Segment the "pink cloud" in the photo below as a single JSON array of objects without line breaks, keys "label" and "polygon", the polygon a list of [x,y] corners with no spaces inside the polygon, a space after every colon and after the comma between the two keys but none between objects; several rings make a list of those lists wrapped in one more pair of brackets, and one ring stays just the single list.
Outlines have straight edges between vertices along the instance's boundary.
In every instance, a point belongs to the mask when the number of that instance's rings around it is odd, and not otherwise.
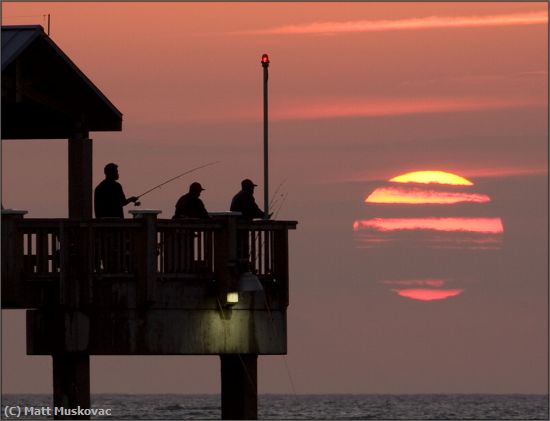
[{"label": "pink cloud", "polygon": [[496,168],[484,168],[463,170],[467,173],[469,177],[497,177],[520,176],[544,175],[548,174],[548,167],[535,167],[531,168],[521,167],[500,167]]},{"label": "pink cloud", "polygon": [[316,101],[305,102],[301,104],[289,104],[274,106],[270,118],[274,120],[298,120],[355,117],[375,117],[432,113],[445,113],[504,109],[534,106],[546,106],[546,101],[541,99],[524,98],[451,97],[449,98],[415,98],[370,100],[358,99],[328,99]]},{"label": "pink cloud", "polygon": [[441,287],[445,284],[445,280],[439,279],[422,279],[418,280],[384,280],[379,282],[387,285],[409,285],[407,286],[413,285],[422,286]]},{"label": "pink cloud", "polygon": [[[544,166],[528,167],[522,167],[502,166],[489,168],[485,166],[481,168],[462,168],[457,172],[461,172],[465,177],[470,178],[499,177],[527,176],[548,175],[548,167]],[[368,172],[362,171],[357,172],[338,178],[338,182],[361,182],[380,181],[386,179],[388,176],[388,170],[373,172],[375,171],[369,170]]]},{"label": "pink cloud", "polygon": [[417,18],[386,20],[362,20],[342,22],[316,22],[297,25],[290,25],[267,29],[251,31],[247,33],[268,34],[305,35],[310,34],[331,34],[377,32],[404,30],[417,30],[459,28],[494,27],[547,24],[548,20],[546,11],[479,16],[433,16]]},{"label": "pink cloud", "polygon": [[[506,109],[529,107],[547,107],[546,99],[523,97],[485,97],[471,96],[469,97],[449,97],[397,98],[392,99],[380,98],[361,99],[356,97],[350,98],[341,97],[333,98],[313,98],[305,100],[298,100],[291,98],[281,98],[274,102],[270,109],[270,121],[316,120],[321,119],[367,117],[378,117],[435,113],[448,113]],[[214,104],[208,107],[199,106],[187,110],[182,108],[177,111],[167,113],[161,117],[155,117],[155,122],[171,123],[192,122],[196,123],[213,122],[225,122],[262,121],[261,108],[236,104],[230,108],[220,104]],[[134,103],[134,110],[130,114],[132,118],[150,122],[151,117],[147,113],[147,107],[136,109]]]}]

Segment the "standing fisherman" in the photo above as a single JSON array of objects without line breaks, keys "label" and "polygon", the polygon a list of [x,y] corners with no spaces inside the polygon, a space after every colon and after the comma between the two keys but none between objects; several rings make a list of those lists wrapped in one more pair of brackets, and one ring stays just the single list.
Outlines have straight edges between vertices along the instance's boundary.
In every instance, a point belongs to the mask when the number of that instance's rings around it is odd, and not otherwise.
[{"label": "standing fisherman", "polygon": [[124,218],[123,207],[132,202],[136,203],[137,197],[133,196],[129,198],[125,197],[122,187],[116,180],[119,180],[118,166],[113,163],[109,163],[104,168],[105,179],[100,183],[97,186],[94,192],[94,209],[96,218],[104,218],[109,217]]},{"label": "standing fisherman", "polygon": [[174,219],[179,218],[200,218],[205,219],[210,217],[201,199],[200,198],[201,192],[205,190],[199,182],[194,182],[190,185],[188,193],[180,197],[176,204]]},{"label": "standing fisherman", "polygon": [[250,179],[244,179],[241,183],[242,190],[233,197],[230,208],[231,211],[241,212],[244,219],[251,220],[255,218],[264,218],[264,213],[258,206],[254,198],[254,189],[257,185],[253,183]]}]

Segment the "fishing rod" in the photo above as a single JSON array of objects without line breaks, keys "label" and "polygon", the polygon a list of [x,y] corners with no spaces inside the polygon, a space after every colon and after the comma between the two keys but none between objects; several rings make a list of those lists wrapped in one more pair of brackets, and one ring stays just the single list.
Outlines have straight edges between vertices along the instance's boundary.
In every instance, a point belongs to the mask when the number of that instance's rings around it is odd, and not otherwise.
[{"label": "fishing rod", "polygon": [[[269,210],[272,210],[278,200],[278,199],[277,195],[282,186],[286,183],[287,179],[284,179],[278,186],[273,194],[273,196],[270,202],[269,203]],[[282,193],[281,196],[283,196]]]},{"label": "fishing rod", "polygon": [[288,195],[288,192],[287,192],[283,195],[285,196],[281,195],[282,196],[282,200],[277,209],[277,210],[274,211],[274,219],[276,218],[283,206],[285,202]]},{"label": "fishing rod", "polygon": [[163,186],[168,183],[177,179],[183,176],[191,173],[200,169],[213,165],[220,163],[222,161],[214,161],[191,169],[186,171],[171,178],[140,194],[140,195],[136,196],[136,200],[151,192]]},{"label": "fishing rod", "polygon": [[277,187],[274,192],[272,198],[270,202],[270,209],[272,203],[276,197],[278,193],[282,186],[286,183],[287,179],[284,179]]}]

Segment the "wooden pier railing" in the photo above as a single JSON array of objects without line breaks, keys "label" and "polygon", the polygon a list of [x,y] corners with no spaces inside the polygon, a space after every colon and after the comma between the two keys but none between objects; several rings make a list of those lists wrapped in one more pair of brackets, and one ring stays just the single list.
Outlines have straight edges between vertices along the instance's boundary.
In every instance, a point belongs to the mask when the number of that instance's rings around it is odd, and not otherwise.
[{"label": "wooden pier railing", "polygon": [[[235,237],[237,254],[235,265],[240,271],[249,271],[257,276],[267,290],[275,293],[282,302],[288,304],[288,230],[297,227],[293,221],[260,221],[248,222],[219,217],[207,221],[157,219],[155,214],[140,218],[103,220],[37,219],[24,218],[22,213],[2,211],[2,308],[37,308],[61,304],[77,307],[84,305],[106,305],[101,301],[106,294],[96,294],[99,287],[109,281],[109,288],[120,282],[134,283],[136,300],[154,305],[163,281],[217,282],[217,266],[229,258],[227,239]],[[231,226],[236,230],[232,237],[227,232]]]}]

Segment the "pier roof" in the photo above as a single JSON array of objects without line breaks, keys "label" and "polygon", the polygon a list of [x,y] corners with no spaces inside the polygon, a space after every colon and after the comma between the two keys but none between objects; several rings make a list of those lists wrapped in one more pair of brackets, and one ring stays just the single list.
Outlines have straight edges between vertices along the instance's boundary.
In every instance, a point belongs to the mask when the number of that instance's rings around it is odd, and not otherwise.
[{"label": "pier roof", "polygon": [[2,26],[1,56],[2,68],[2,139],[37,139],[68,138],[74,134],[75,130],[96,131],[120,131],[122,127],[122,114],[111,102],[57,45],[52,40],[39,25],[20,25],[16,26]]}]

